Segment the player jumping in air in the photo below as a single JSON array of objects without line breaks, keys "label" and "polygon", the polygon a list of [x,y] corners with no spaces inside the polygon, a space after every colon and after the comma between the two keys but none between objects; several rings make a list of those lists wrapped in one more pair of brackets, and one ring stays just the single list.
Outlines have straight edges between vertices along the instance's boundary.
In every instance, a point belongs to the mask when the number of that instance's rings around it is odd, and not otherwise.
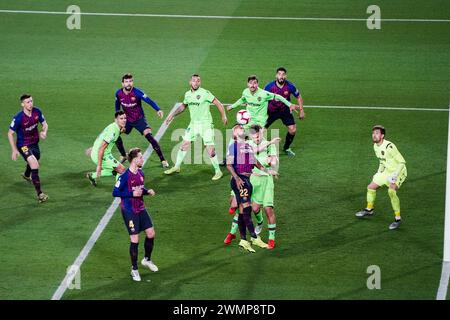
[{"label": "player jumping in air", "polygon": [[164,171],[165,174],[170,175],[176,172],[179,173],[181,164],[191,143],[196,141],[198,135],[202,138],[208,152],[215,173],[211,180],[219,180],[223,175],[219,167],[219,164],[214,145],[214,127],[210,110],[210,104],[213,103],[218,109],[222,118],[222,122],[226,125],[228,120],[227,119],[223,105],[220,102],[211,92],[200,87],[201,83],[201,79],[199,75],[195,74],[191,76],[190,83],[191,89],[185,93],[184,101],[176,110],[167,117],[166,124],[169,124],[175,116],[183,112],[188,106],[191,120],[183,138],[183,142],[179,151],[178,151],[175,165],[171,169]]},{"label": "player jumping in air", "polygon": [[152,221],[145,207],[143,195],[155,196],[154,190],[145,188],[144,183],[144,175],[142,168],[144,161],[140,148],[132,148],[128,154],[128,159],[130,166],[118,179],[113,190],[113,197],[121,197],[121,209],[124,222],[130,236],[130,246],[129,251],[132,265],[131,270],[131,276],[134,281],[142,281],[138,269],[138,256],[139,234],[143,230],[146,235],[144,244],[145,254],[140,264],[147,267],[153,272],[158,272],[158,267],[151,261],[151,255],[153,250],[155,233]]},{"label": "player jumping in air", "polygon": [[111,152],[115,142],[119,138],[122,131],[125,130],[127,119],[124,111],[119,111],[115,113],[115,121],[105,128],[96,139],[93,146],[90,151],[86,151],[93,161],[97,166],[96,171],[87,174],[86,176],[93,186],[97,186],[97,179],[100,177],[105,177],[121,174],[125,171],[125,167],[117,160],[114,157]]},{"label": "player jumping in air", "polygon": [[357,217],[371,216],[374,212],[374,205],[376,197],[376,191],[380,186],[388,186],[388,194],[391,200],[391,204],[394,211],[395,218],[394,222],[390,224],[389,229],[391,230],[396,229],[401,225],[400,205],[400,201],[397,195],[397,191],[405,180],[407,176],[406,161],[392,142],[384,139],[385,135],[385,128],[380,125],[375,125],[372,130],[372,139],[374,143],[374,149],[376,156],[380,161],[377,173],[373,176],[372,181],[367,188],[367,204],[366,208],[356,213]]},{"label": "player jumping in air", "polygon": [[[265,128],[269,128],[272,123],[279,119],[281,119],[283,123],[287,128],[288,130],[283,148],[286,155],[291,156],[295,156],[295,154],[290,147],[294,139],[296,132],[296,124],[292,112],[284,106],[282,102],[273,100],[269,102],[268,109],[268,119]],[[303,100],[300,93],[295,86],[295,85],[286,79],[287,70],[283,67],[278,67],[275,80],[267,84],[264,89],[267,91],[283,96],[286,100],[290,101],[290,96],[293,95],[297,100],[300,112],[299,115],[299,119],[303,120],[305,117],[303,106]]]},{"label": "player jumping in air", "polygon": [[[164,115],[163,112],[155,102],[146,95],[143,91],[136,87],[134,87],[133,76],[129,73],[122,76],[122,88],[117,90],[115,97],[115,111],[117,112],[122,108],[127,117],[127,121],[125,130],[125,134],[129,134],[133,128],[139,131],[149,142],[159,157],[163,168],[169,168],[168,162],[165,159],[159,144],[152,135],[151,129],[146,120],[142,106],[142,101],[144,101],[157,111],[158,116],[162,119]],[[120,136],[116,142],[117,147],[121,155],[121,163],[126,160],[126,154],[122,139]]]},{"label": "player jumping in air", "polygon": [[[16,161],[19,154],[20,153],[27,164],[25,171],[22,175],[24,179],[33,183],[37,194],[39,203],[47,201],[49,197],[41,191],[41,185],[39,176],[40,158],[39,138],[44,139],[47,137],[48,125],[40,109],[34,106],[32,96],[28,94],[25,94],[20,97],[22,111],[17,113],[12,120],[8,133],[8,138],[12,151],[12,160]],[[39,122],[42,126],[42,129],[39,134],[38,127]],[[17,141],[14,143],[14,133],[17,133]]]}]

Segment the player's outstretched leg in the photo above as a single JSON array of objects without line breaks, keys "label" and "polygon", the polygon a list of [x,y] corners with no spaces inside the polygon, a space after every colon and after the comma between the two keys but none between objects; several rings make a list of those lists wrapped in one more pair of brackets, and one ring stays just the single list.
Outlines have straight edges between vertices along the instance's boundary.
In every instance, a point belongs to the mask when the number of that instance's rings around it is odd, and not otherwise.
[{"label": "player's outstretched leg", "polygon": [[391,200],[391,204],[394,211],[395,218],[394,222],[390,224],[389,229],[392,230],[396,229],[400,226],[402,219],[401,221],[400,208],[400,201],[397,195],[397,193],[395,189],[389,188],[388,191],[389,196]]},{"label": "player's outstretched leg", "polygon": [[256,218],[257,224],[256,228],[255,226],[255,231],[256,235],[258,235],[262,232],[263,224],[264,221],[262,213],[259,206],[258,205],[254,205],[253,208],[254,214]]},{"label": "player's outstretched leg", "polygon": [[215,173],[213,177],[212,176],[212,180],[219,180],[223,175],[223,174],[220,169],[219,164],[218,158],[216,154],[214,146],[207,146],[207,149],[210,157],[211,163],[215,171]]},{"label": "player's outstretched leg", "polygon": [[145,134],[145,131],[144,133],[145,137],[149,142],[151,144],[153,149],[157,154],[161,162],[162,167],[164,168],[168,168],[169,166],[169,165],[164,156],[159,144],[150,132]]},{"label": "player's outstretched leg", "polygon": [[288,131],[286,135],[285,142],[283,148],[284,151],[286,155],[291,156],[295,156],[295,154],[290,147],[295,137],[296,129],[296,124],[288,126],[287,125]]},{"label": "player's outstretched leg", "polygon": [[187,150],[190,144],[190,142],[188,141],[184,141],[182,146],[181,147],[178,151],[175,166],[163,172],[167,175],[170,175],[174,173],[179,173],[181,165],[187,153]]}]

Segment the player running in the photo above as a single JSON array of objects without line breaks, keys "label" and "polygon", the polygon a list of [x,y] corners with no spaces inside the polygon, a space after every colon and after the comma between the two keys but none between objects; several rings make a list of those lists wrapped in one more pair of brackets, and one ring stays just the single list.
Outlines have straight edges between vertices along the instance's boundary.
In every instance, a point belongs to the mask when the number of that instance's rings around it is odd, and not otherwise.
[{"label": "player running", "polygon": [[392,230],[396,229],[401,225],[400,205],[400,201],[397,195],[397,191],[405,180],[407,176],[406,161],[392,142],[384,139],[385,135],[385,128],[380,125],[375,125],[372,130],[372,139],[374,143],[374,149],[376,156],[380,162],[377,173],[373,176],[372,181],[367,188],[367,207],[364,209],[356,213],[357,217],[371,216],[374,212],[374,204],[376,197],[376,191],[380,186],[388,186],[388,194],[391,200],[391,204],[394,211],[395,218],[394,222],[390,224],[389,229]]},{"label": "player running", "polygon": [[249,252],[255,252],[250,243],[246,239],[246,232],[247,228],[251,237],[251,243],[262,248],[267,248],[267,246],[255,232],[254,226],[251,217],[251,200],[253,192],[253,187],[250,180],[252,170],[255,166],[264,172],[273,175],[277,175],[276,171],[270,170],[266,170],[255,157],[252,147],[245,141],[245,133],[242,125],[235,125],[233,129],[236,139],[233,144],[229,147],[227,155],[227,168],[232,176],[230,183],[231,187],[235,194],[239,208],[238,225],[240,233],[241,239],[239,243],[240,247]]},{"label": "player running", "polygon": [[121,132],[125,129],[127,119],[124,111],[119,111],[115,113],[115,121],[106,127],[96,139],[93,146],[89,152],[89,148],[87,153],[91,158],[93,162],[97,165],[96,172],[87,173],[86,177],[93,186],[97,186],[97,179],[100,177],[105,177],[121,174],[125,171],[125,167],[117,160],[114,157],[111,152],[114,144],[120,136]]},{"label": "player running", "polygon": [[[279,119],[281,119],[283,123],[287,128],[288,130],[283,148],[286,155],[291,156],[295,156],[295,154],[290,147],[294,139],[296,132],[296,124],[292,112],[285,107],[282,102],[273,100],[269,102],[268,109],[268,119],[265,128],[269,128],[272,123]],[[273,81],[267,84],[264,89],[268,91],[282,96],[289,101],[292,94],[297,100],[300,112],[298,117],[302,121],[305,117],[303,106],[303,100],[300,93],[292,82],[286,80],[287,76],[287,70],[283,67],[279,67],[276,72],[276,80]]]},{"label": "player running", "polygon": [[179,151],[178,151],[175,165],[170,169],[163,172],[168,175],[175,173],[179,173],[181,164],[186,155],[191,142],[196,141],[198,135],[202,138],[205,145],[215,172],[212,180],[219,180],[223,175],[219,167],[219,164],[214,145],[214,127],[210,110],[210,104],[213,103],[218,109],[221,115],[222,121],[226,126],[228,120],[223,106],[219,100],[209,91],[201,88],[201,77],[197,74],[192,74],[190,82],[191,89],[185,93],[183,103],[172,113],[166,118],[166,124],[169,124],[175,116],[183,112],[188,106],[190,114],[190,123],[183,137],[183,142]]},{"label": "player running", "polygon": [[[44,139],[47,137],[48,125],[41,111],[38,107],[34,107],[32,95],[27,94],[23,94],[20,98],[22,110],[15,115],[10,125],[8,132],[8,138],[12,151],[11,157],[13,161],[17,160],[19,154],[22,156],[27,164],[25,171],[22,175],[24,179],[33,183],[37,194],[39,203],[45,202],[49,199],[48,195],[42,192],[39,174],[40,160],[39,138]],[[38,124],[41,123],[42,128],[40,132],[38,130]],[[14,143],[14,133],[17,133],[17,139]]]},{"label": "player running", "polygon": [[141,231],[145,232],[146,236],[144,244],[145,254],[140,264],[147,267],[153,272],[158,272],[158,267],[151,261],[151,255],[153,250],[155,233],[152,221],[145,207],[143,195],[155,196],[154,190],[145,188],[144,183],[144,175],[142,168],[144,161],[140,148],[132,148],[128,154],[128,159],[130,166],[118,179],[113,190],[113,197],[121,197],[121,209],[124,222],[130,236],[130,246],[129,251],[132,265],[131,272],[132,279],[135,281],[142,281],[138,269],[138,257],[139,235]]},{"label": "player running", "polygon": [[[134,86],[134,82],[132,74],[127,73],[122,78],[122,88],[117,90],[116,94],[115,107],[116,112],[122,108],[127,117],[127,121],[125,130],[125,134],[129,134],[133,128],[139,131],[150,143],[160,159],[163,168],[169,168],[168,162],[165,159],[159,144],[155,139],[152,134],[151,128],[148,124],[142,107],[142,101],[144,101],[157,111],[158,116],[162,119],[164,115],[163,112],[155,102],[151,99],[140,89]],[[116,142],[117,147],[121,155],[121,164],[126,160],[126,154],[122,139],[120,136]]]},{"label": "player running", "polygon": [[254,75],[250,75],[247,80],[247,88],[243,92],[241,97],[233,104],[227,107],[227,110],[231,110],[234,108],[243,104],[246,104],[246,108],[250,115],[250,119],[249,123],[244,127],[248,128],[252,125],[257,124],[263,127],[266,125],[268,118],[268,102],[274,100],[279,101],[289,108],[291,112],[299,107],[297,105],[293,104],[280,95],[269,92],[258,87],[258,78]]}]

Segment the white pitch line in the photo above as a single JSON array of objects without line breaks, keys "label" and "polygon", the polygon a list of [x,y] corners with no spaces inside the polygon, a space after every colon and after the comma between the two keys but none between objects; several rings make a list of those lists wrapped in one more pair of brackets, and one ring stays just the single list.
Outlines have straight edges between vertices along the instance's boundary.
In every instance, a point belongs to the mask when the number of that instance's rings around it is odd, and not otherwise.
[{"label": "white pitch line", "polygon": [[450,262],[446,261],[443,261],[442,267],[442,271],[441,275],[440,282],[436,298],[436,300],[446,300],[446,298],[448,286],[450,275]]},{"label": "white pitch line", "polygon": [[[230,20],[230,19],[253,20],[280,20],[303,21],[367,21],[367,18],[337,18],[329,17],[331,18],[315,17],[275,17],[253,16],[231,16],[209,15],[191,15],[169,14],[132,13],[113,13],[91,12],[79,12],[81,13],[73,12],[47,11],[15,10],[0,9],[0,13],[32,14],[63,15],[74,15],[97,16],[115,16],[138,17],[172,18],[191,19],[225,19]],[[388,18],[384,19],[378,19],[382,22],[429,22],[446,23],[450,22],[450,19],[403,19]]]},{"label": "white pitch line", "polygon": [[410,111],[430,111],[445,112],[449,112],[449,109],[445,108],[421,108],[399,107],[391,107],[369,106],[311,106],[306,105],[303,107],[310,108],[332,109],[360,109],[381,110],[389,110]]},{"label": "white pitch line", "polygon": [[[89,239],[72,265],[78,271],[83,263],[109,222],[120,203],[120,198],[115,198],[110,206],[107,210],[97,226]],[[54,300],[60,300],[70,284],[71,284],[76,275],[76,272],[68,272],[53,295],[51,299]],[[155,136],[155,140],[159,141],[164,134],[170,124],[170,122],[168,126],[164,121]],[[144,165],[148,159],[153,152],[153,148],[149,145],[144,154]],[[171,110],[169,114],[173,112],[180,104],[176,103]]]}]

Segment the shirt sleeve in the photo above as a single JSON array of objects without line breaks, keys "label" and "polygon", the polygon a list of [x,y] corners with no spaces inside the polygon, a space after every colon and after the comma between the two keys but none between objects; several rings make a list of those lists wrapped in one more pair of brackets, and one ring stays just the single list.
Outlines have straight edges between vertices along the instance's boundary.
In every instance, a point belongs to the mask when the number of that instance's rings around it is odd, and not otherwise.
[{"label": "shirt sleeve", "polygon": [[299,91],[293,83],[289,82],[288,85],[289,89],[293,96],[294,95],[297,99],[300,96],[300,92]]},{"label": "shirt sleeve", "polygon": [[125,173],[120,176],[117,181],[114,187],[112,195],[115,197],[128,198],[133,197],[133,192],[127,190],[128,175]]},{"label": "shirt sleeve", "polygon": [[210,103],[212,103],[214,101],[215,97],[210,91],[206,90],[206,100]]},{"label": "shirt sleeve", "polygon": [[151,106],[154,110],[159,111],[161,111],[160,110],[159,106],[142,91],[139,89],[135,88],[135,91],[138,97],[139,98],[144,101]]},{"label": "shirt sleeve", "polygon": [[103,140],[109,144],[114,141],[115,141],[116,135],[115,131],[110,128],[106,129],[103,136]]},{"label": "shirt sleeve", "polygon": [[271,81],[270,83],[266,84],[266,87],[265,85],[264,90],[270,92],[270,90],[273,84],[272,83]]},{"label": "shirt sleeve", "polygon": [[231,109],[237,108],[236,107],[241,105],[246,102],[246,100],[244,96],[243,96],[240,98],[234,103],[230,106],[230,110]]},{"label": "shirt sleeve", "polygon": [[41,110],[39,109],[37,109],[38,113],[38,115],[39,119],[38,119],[40,123],[42,123],[46,121],[44,116]]},{"label": "shirt sleeve", "polygon": [[20,117],[17,115],[14,117],[13,118],[9,128],[15,132],[17,132],[18,129],[20,125]]}]

